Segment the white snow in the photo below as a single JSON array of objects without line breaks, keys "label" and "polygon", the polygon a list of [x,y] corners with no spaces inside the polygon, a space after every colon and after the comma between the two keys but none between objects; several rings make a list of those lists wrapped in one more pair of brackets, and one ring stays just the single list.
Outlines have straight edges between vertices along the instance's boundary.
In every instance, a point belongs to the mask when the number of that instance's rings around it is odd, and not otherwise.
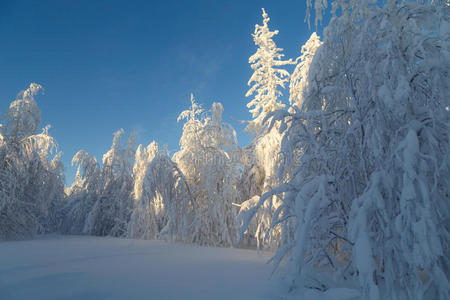
[{"label": "white snow", "polygon": [[0,242],[0,299],[10,300],[19,299],[185,299],[281,299],[274,284],[270,279],[271,266],[266,263],[268,256],[251,250],[178,245],[156,241],[78,236],[43,236],[37,239],[25,241]]}]

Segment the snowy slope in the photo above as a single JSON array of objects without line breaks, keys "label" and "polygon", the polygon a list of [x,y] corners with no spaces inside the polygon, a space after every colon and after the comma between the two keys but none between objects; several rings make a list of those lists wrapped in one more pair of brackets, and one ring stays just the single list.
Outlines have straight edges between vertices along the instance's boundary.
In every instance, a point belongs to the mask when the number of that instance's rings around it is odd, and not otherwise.
[{"label": "snowy slope", "polygon": [[0,242],[0,299],[179,299],[283,299],[278,294],[273,282],[269,278],[271,266],[266,264],[267,257],[248,250],[176,245],[155,241],[133,240],[110,238],[67,236],[45,236],[35,240],[7,242]]}]

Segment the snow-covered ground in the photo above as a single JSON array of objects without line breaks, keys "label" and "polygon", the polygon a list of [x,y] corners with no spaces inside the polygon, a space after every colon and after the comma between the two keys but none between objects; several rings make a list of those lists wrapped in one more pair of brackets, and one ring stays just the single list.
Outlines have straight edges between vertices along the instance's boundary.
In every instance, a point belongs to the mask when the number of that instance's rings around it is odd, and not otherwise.
[{"label": "snow-covered ground", "polygon": [[44,236],[34,240],[6,242],[0,242],[0,299],[10,300],[17,299],[155,299],[283,299],[274,281],[270,280],[271,266],[266,264],[268,256],[251,250],[233,249],[178,245],[155,241],[133,240],[110,238],[68,236]]}]

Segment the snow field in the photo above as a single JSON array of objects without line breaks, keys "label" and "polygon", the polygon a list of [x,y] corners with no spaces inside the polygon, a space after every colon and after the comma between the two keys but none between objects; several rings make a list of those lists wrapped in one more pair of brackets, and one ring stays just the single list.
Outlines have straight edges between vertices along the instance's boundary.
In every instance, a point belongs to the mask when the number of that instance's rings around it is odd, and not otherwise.
[{"label": "snow field", "polygon": [[29,299],[277,299],[274,283],[269,280],[271,266],[265,263],[268,256],[249,250],[177,245],[156,241],[74,236],[45,236],[36,240],[5,242],[0,243],[0,300]]}]

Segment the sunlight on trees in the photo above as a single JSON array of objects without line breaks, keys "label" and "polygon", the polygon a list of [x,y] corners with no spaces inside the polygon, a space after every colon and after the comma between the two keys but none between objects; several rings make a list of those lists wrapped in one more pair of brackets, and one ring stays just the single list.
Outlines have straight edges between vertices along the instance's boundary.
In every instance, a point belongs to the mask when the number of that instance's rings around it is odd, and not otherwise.
[{"label": "sunlight on trees", "polygon": [[[273,40],[279,31],[270,31],[268,14],[262,9],[263,25],[256,25],[252,38],[258,50],[249,59],[252,74],[246,96],[252,98],[247,105],[252,118],[245,129],[254,136],[249,145],[239,148],[235,130],[222,119],[224,106],[216,101],[209,110],[202,109],[191,94],[190,108],[180,113],[177,122],[184,121],[179,150],[172,155],[156,142],[135,148],[135,134],[131,133],[126,140],[122,128],[114,134],[111,148],[103,156],[101,164],[85,150],[81,150],[73,157],[72,164],[77,165],[76,177],[70,188],[64,189],[63,167],[56,142],[49,134],[49,125],[37,134],[42,116],[34,98],[44,89],[34,82],[12,102],[0,125],[0,239],[12,239],[47,232],[152,239],[226,247],[242,246],[273,251],[272,263],[275,271],[282,273],[291,291],[305,290],[305,295],[333,295],[338,289],[345,299],[450,299],[450,204],[449,200],[450,180],[450,79],[450,40],[449,5],[443,1],[335,1],[307,1],[306,21],[310,20],[310,10],[314,8],[316,26],[322,22],[329,3],[331,19],[323,31],[323,39],[313,32],[296,60],[286,60]],[[282,102],[280,88],[289,87],[289,104]],[[292,75],[286,68],[294,64]]]}]

